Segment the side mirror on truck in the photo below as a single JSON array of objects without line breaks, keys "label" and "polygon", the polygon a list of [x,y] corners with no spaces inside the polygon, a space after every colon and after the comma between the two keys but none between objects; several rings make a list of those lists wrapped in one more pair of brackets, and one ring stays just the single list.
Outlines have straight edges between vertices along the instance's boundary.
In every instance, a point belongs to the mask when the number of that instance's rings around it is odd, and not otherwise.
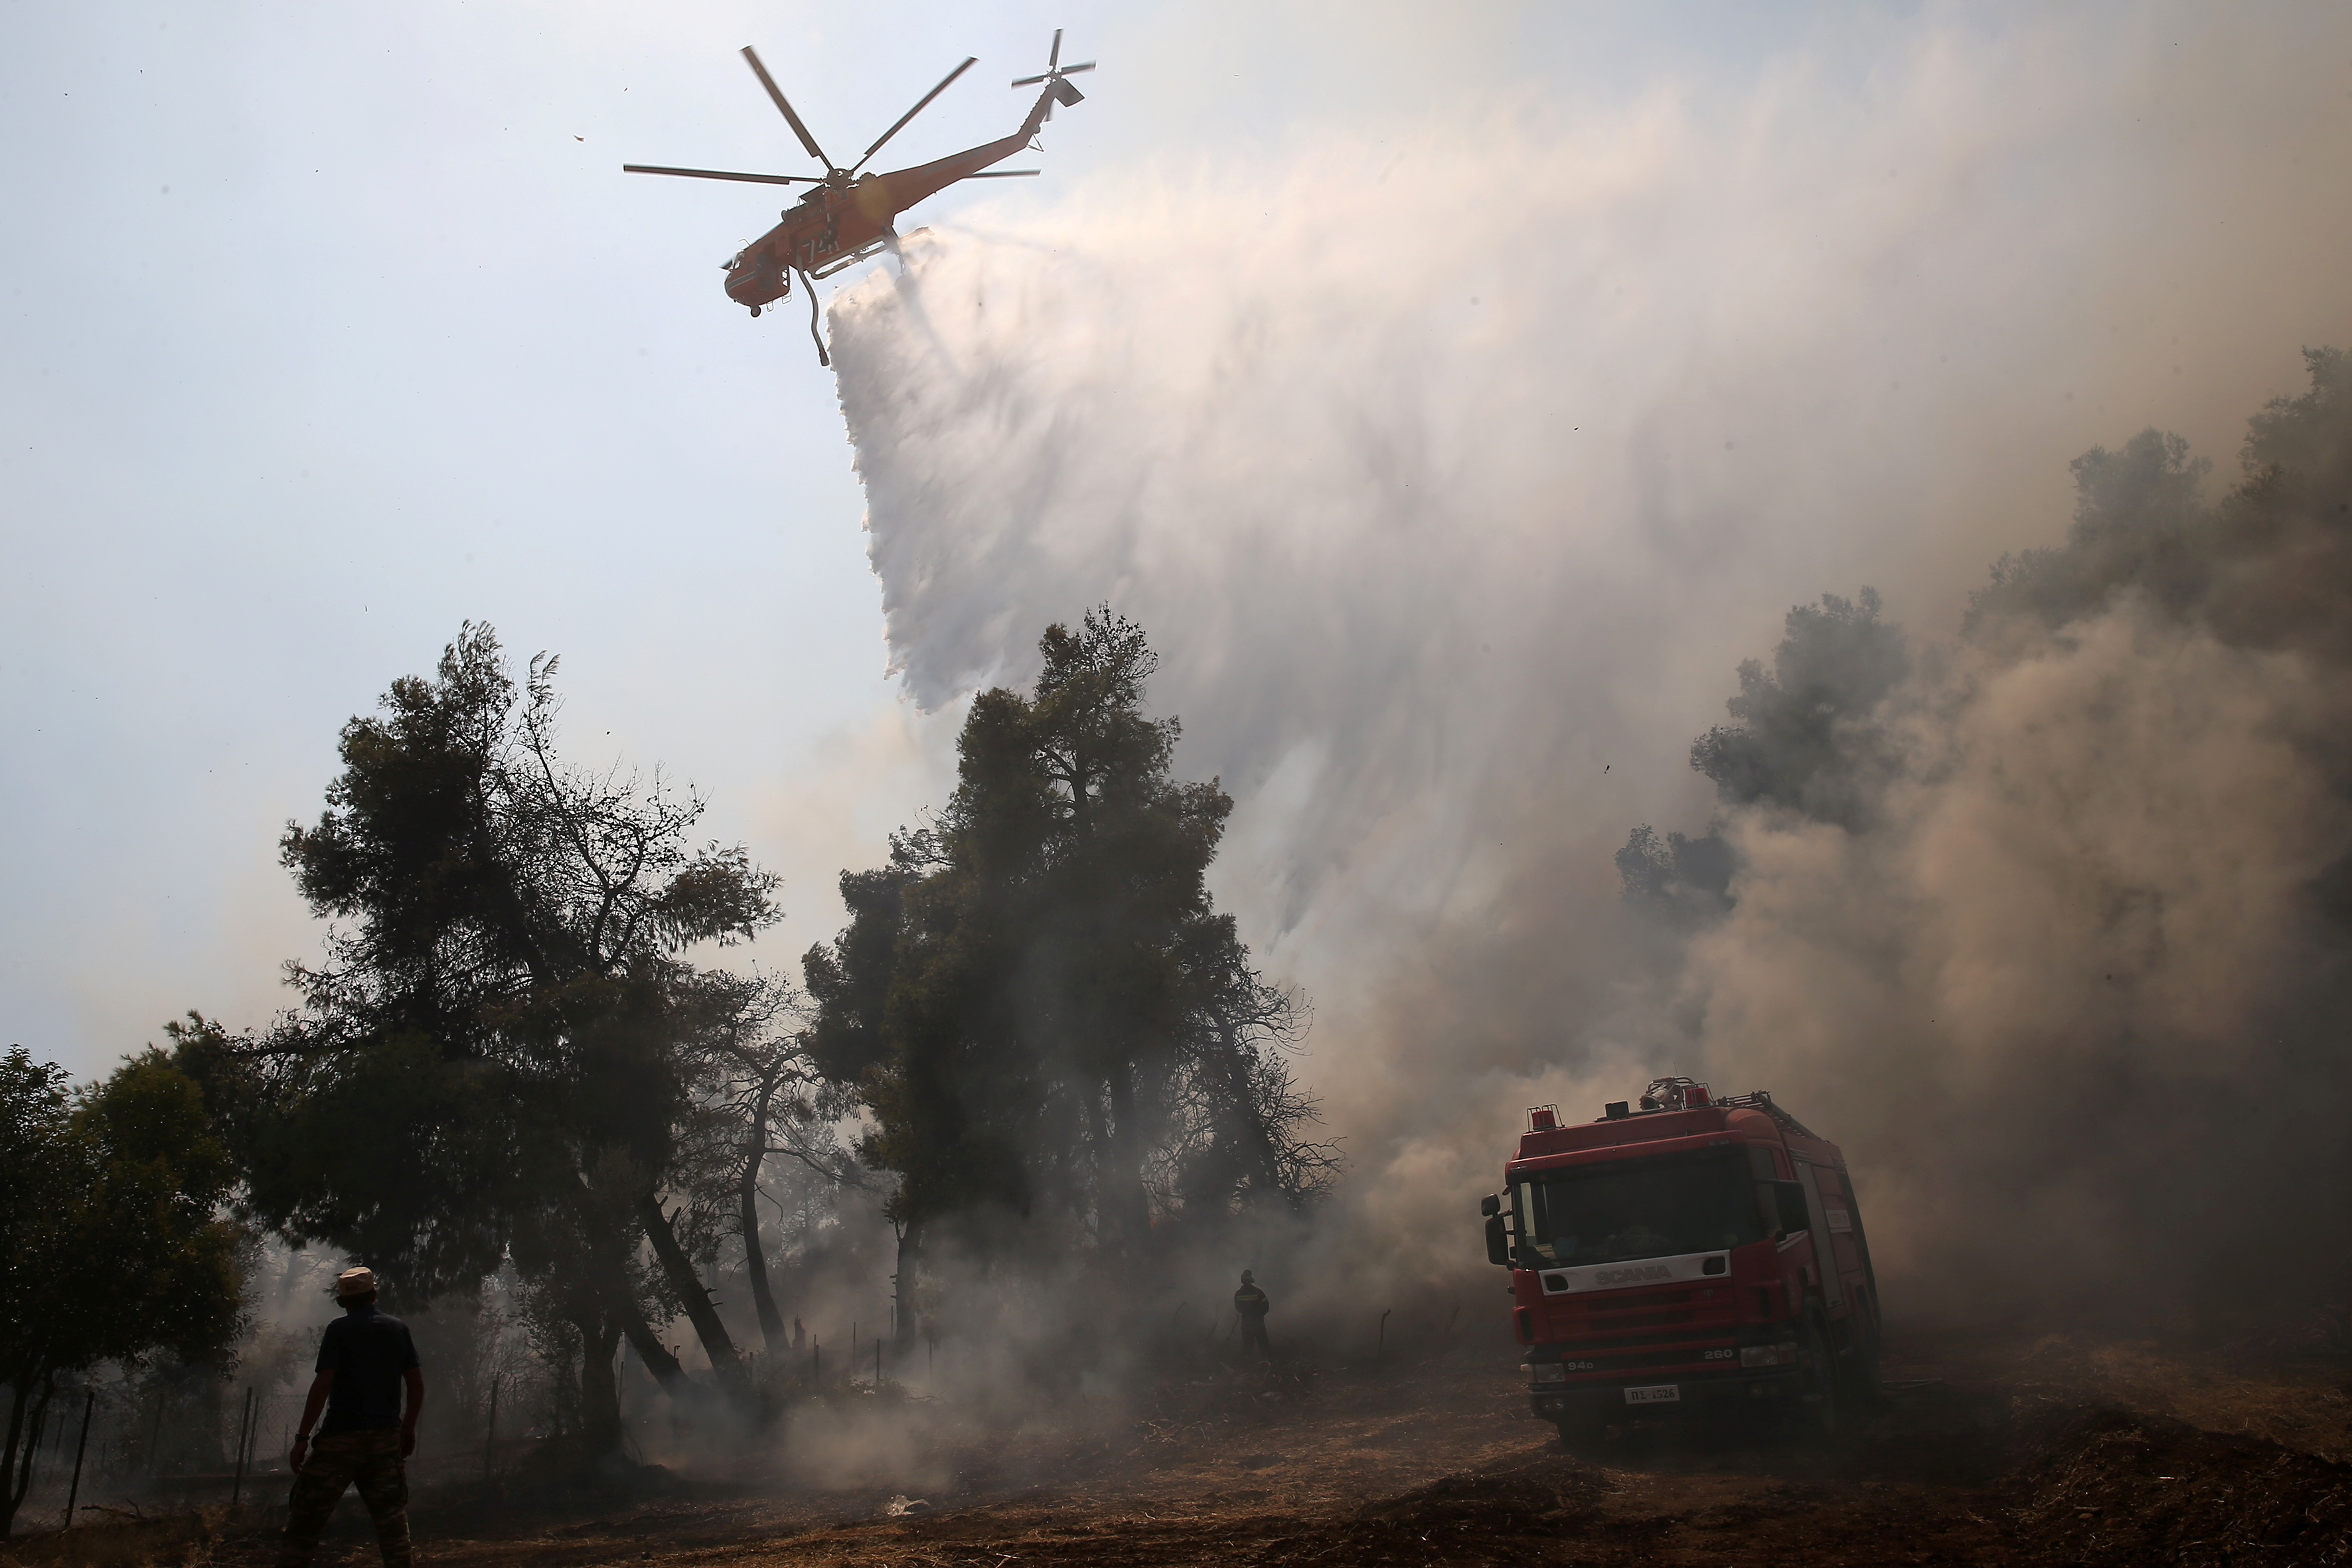
[{"label": "side mirror on truck", "polygon": [[1512,1263],[1510,1241],[1499,1197],[1495,1194],[1488,1194],[1481,1200],[1481,1212],[1484,1216],[1487,1253],[1490,1263],[1497,1266],[1507,1267]]}]

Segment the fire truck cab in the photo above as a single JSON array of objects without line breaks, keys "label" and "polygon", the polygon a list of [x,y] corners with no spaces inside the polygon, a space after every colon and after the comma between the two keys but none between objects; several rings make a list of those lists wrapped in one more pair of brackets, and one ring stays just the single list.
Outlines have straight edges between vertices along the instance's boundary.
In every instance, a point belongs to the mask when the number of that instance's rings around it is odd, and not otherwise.
[{"label": "fire truck cab", "polygon": [[1775,1409],[1828,1434],[1877,1397],[1880,1309],[1865,1235],[1843,1153],[1760,1092],[1717,1100],[1705,1084],[1673,1077],[1654,1081],[1634,1106],[1612,1101],[1592,1123],[1562,1125],[1555,1107],[1531,1108],[1517,1156],[1506,1164],[1507,1192],[1483,1200],[1489,1261],[1510,1269],[1515,1321],[1535,1416],[1555,1423],[1571,1445],[1637,1418]]}]

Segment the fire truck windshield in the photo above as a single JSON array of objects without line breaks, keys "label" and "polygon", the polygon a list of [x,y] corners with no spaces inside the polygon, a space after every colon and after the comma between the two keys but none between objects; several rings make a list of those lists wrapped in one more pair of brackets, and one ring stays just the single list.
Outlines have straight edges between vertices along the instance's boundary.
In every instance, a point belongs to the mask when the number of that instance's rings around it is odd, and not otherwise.
[{"label": "fire truck windshield", "polygon": [[1522,1266],[1590,1265],[1735,1247],[1765,1238],[1766,1231],[1748,1160],[1735,1149],[1622,1161],[1535,1173],[1514,1184],[1517,1235],[1536,1257]]}]

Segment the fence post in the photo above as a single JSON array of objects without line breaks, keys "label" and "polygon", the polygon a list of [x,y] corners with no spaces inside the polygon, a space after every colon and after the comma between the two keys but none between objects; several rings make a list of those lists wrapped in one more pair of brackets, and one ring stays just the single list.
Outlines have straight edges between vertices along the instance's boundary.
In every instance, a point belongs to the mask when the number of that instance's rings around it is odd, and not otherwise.
[{"label": "fence post", "polygon": [[494,1375],[490,1390],[486,1434],[484,1476],[487,1482],[493,1475],[495,1430],[500,1379],[500,1375]]},{"label": "fence post", "polygon": [[1376,1341],[1376,1366],[1384,1364],[1384,1350],[1385,1322],[1392,1309],[1384,1310],[1380,1318],[1378,1334]]},{"label": "fence post", "polygon": [[85,1414],[78,1443],[64,1526],[68,1531],[71,1527],[76,1505],[96,1391],[92,1388],[86,1391]]},{"label": "fence post", "polygon": [[241,1491],[249,1447],[249,1440],[255,1415],[256,1390],[248,1385],[241,1411],[240,1427],[237,1440],[236,1461],[232,1499],[232,1514],[241,1506]]},{"label": "fence post", "polygon": [[[48,1413],[45,1407],[37,1413],[26,1439],[26,1447],[20,1451],[21,1477],[25,1479],[28,1496],[31,1480],[37,1473],[36,1468],[41,1442],[47,1431],[49,1423]],[[0,1477],[0,1480],[13,1488],[19,1476]]]}]

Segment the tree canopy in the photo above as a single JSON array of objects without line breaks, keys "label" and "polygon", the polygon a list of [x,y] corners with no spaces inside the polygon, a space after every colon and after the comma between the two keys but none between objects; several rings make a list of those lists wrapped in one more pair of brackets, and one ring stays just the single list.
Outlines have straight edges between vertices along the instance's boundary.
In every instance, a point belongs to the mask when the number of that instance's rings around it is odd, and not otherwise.
[{"label": "tree canopy", "polygon": [[10,1390],[8,1426],[0,1460],[0,1534],[5,1534],[31,1479],[30,1431],[37,1429],[60,1378],[107,1361],[131,1363],[159,1352],[195,1361],[224,1352],[242,1330],[242,1231],[220,1215],[234,1182],[234,1164],[212,1127],[199,1087],[158,1051],[133,1058],[96,1086],[70,1092],[63,1070],[14,1046],[0,1059],[0,1375]]},{"label": "tree canopy", "polygon": [[2074,461],[2077,508],[2063,544],[2003,556],[1971,599],[1962,633],[1969,641],[1997,652],[2014,648],[2020,631],[2046,631],[2097,612],[2126,594],[2137,594],[2161,615],[2198,624],[2234,647],[2301,647],[2334,664],[2352,663],[2352,630],[2336,610],[2352,586],[2352,360],[2340,349],[2305,350],[2308,388],[2297,396],[2273,398],[2249,421],[2237,482],[2214,503],[2200,493],[2211,464],[2190,457],[2184,437],[2148,428],[2115,451],[2097,446]]},{"label": "tree canopy", "polygon": [[1744,660],[1737,670],[1739,690],[1726,705],[1737,725],[1714,727],[1692,743],[1690,765],[1714,781],[1724,805],[1771,804],[1818,818],[1858,826],[1880,757],[1870,718],[1877,705],[1909,672],[1909,658],[1901,629],[1878,619],[1882,603],[1874,589],[1864,587],[1856,601],[1824,594],[1817,605],[1792,606],[1769,670],[1758,659]]},{"label": "tree canopy", "polygon": [[959,785],[933,825],[894,837],[890,866],[842,879],[852,923],[805,958],[813,1059],[828,1074],[856,1079],[877,1125],[862,1151],[868,1163],[900,1178],[893,1212],[914,1236],[954,1215],[969,1245],[982,1245],[991,1215],[1042,1222],[1056,1237],[1076,1232],[1110,1249],[1135,1246],[1158,1220],[1265,1198],[1295,1205],[1318,1189],[1331,1152],[1300,1135],[1313,1107],[1292,1085],[1278,1049],[1305,1027],[1297,1002],[1259,978],[1204,883],[1233,803],[1216,783],[1182,783],[1170,776],[1180,722],[1144,714],[1144,690],[1156,662],[1140,628],[1105,609],[1089,613],[1077,631],[1054,625],[1039,642],[1044,666],[1029,694],[994,689],[975,698],[959,740]]},{"label": "tree canopy", "polygon": [[[2230,646],[2294,650],[2335,666],[2352,666],[2352,623],[2336,612],[2352,588],[2352,357],[2332,347],[2305,351],[2309,387],[2297,396],[2274,398],[2249,421],[2237,482],[2215,502],[2202,495],[2211,467],[2179,435],[2147,428],[2115,449],[2097,445],[2072,461],[2075,510],[2063,543],[2002,555],[1971,599],[1960,627],[1964,646],[1996,663],[2018,658],[2039,639],[2135,596],[2154,616],[2199,626]],[[1879,620],[1879,596],[1866,587],[1854,602],[1832,595],[1790,610],[1771,664],[1744,660],[1728,710],[1736,724],[1714,727],[1693,742],[1690,764],[1715,781],[1722,805],[1770,805],[1856,831],[1869,826],[1869,801],[1903,763],[1877,710],[1911,674],[1911,660],[1901,628]],[[1696,920],[1720,907],[1733,870],[1729,847],[1715,830],[1696,838],[1638,826],[1616,858],[1628,902]],[[2352,868],[2341,869],[2331,885],[2352,890]]]},{"label": "tree canopy", "polygon": [[[324,963],[289,966],[301,1005],[259,1038],[235,1037],[199,1018],[177,1030],[184,1054],[232,1100],[250,1212],[296,1241],[333,1244],[388,1272],[418,1298],[468,1286],[509,1258],[533,1280],[541,1300],[582,1336],[588,1374],[609,1384],[613,1343],[625,1333],[657,1372],[675,1381],[677,1363],[647,1325],[654,1308],[684,1310],[723,1379],[739,1374],[736,1353],[660,1198],[701,1111],[699,1089],[746,997],[730,977],[702,973],[682,956],[693,943],[745,940],[773,920],[773,879],[751,866],[744,849],[692,841],[703,803],[653,778],[574,769],[556,751],[556,659],[536,658],[519,694],[490,627],[468,625],[429,678],[395,680],[376,713],[344,726],[340,772],[316,826],[289,825],[282,857],[315,914],[331,921]],[[581,1396],[596,1425],[616,1418],[607,1385]]]}]

